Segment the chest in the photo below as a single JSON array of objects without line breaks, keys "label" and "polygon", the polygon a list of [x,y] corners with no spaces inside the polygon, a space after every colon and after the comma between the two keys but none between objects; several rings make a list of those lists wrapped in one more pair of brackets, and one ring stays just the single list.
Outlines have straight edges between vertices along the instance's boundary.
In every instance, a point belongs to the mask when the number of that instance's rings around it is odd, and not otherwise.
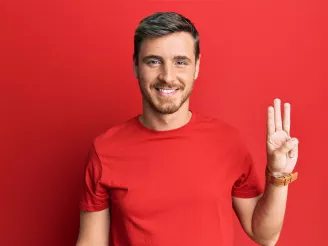
[{"label": "chest", "polygon": [[[122,214],[130,214],[144,218],[148,216],[178,209],[183,207],[189,204],[194,206],[198,205],[203,207],[212,204],[224,201],[228,201],[234,180],[234,170],[228,152],[223,148],[219,148],[210,142],[206,142],[192,141],[192,142],[176,141],[174,145],[169,141],[164,140],[147,146],[140,145],[127,147],[118,152],[112,159],[108,159],[107,167],[104,174],[108,177],[108,185],[111,195],[112,205],[121,210]],[[106,182],[106,177],[102,182]]]}]

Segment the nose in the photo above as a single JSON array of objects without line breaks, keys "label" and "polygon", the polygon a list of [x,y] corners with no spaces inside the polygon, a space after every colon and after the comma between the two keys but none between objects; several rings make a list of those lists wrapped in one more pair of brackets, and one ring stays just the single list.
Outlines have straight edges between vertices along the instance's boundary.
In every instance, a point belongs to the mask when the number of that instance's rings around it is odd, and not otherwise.
[{"label": "nose", "polygon": [[159,80],[160,80],[169,84],[174,82],[176,80],[176,76],[174,67],[169,64],[164,65],[166,66],[162,66],[162,69],[159,75]]}]

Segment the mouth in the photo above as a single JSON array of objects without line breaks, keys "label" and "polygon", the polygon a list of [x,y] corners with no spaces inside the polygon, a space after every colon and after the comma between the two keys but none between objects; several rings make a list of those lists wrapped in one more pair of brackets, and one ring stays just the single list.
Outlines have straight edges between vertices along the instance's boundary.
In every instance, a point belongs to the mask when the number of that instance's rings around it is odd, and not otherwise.
[{"label": "mouth", "polygon": [[170,96],[176,94],[176,92],[180,89],[176,89],[160,88],[155,88],[158,92],[158,94],[166,96]]}]

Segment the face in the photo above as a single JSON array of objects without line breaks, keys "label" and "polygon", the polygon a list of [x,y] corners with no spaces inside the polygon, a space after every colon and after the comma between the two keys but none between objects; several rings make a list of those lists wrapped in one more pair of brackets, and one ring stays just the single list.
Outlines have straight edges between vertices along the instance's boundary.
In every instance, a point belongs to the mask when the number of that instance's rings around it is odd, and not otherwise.
[{"label": "face", "polygon": [[198,75],[200,61],[195,59],[194,48],[194,40],[190,33],[180,32],[156,38],[150,38],[143,40],[140,49],[138,60],[138,65],[134,67],[135,74],[138,79],[140,88],[145,106],[152,110],[162,114],[171,114],[177,111],[184,103],[189,102],[189,98],[193,88],[194,82]]}]

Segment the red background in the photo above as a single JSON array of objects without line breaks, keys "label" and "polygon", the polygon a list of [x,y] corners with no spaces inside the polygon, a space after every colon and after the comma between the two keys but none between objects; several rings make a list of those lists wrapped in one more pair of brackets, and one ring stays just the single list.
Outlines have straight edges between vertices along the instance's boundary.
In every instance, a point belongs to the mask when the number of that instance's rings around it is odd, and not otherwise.
[{"label": "red background", "polygon": [[[110,126],[141,112],[140,93],[132,72],[133,35],[135,27],[142,18],[156,11],[177,11],[189,17],[200,31],[202,60],[200,76],[196,83],[191,104],[194,110],[220,117],[240,129],[245,136],[256,161],[259,174],[264,171],[266,159],[265,150],[266,110],[276,96],[292,105],[292,135],[300,139],[300,153],[297,169],[300,174],[299,180],[291,185],[284,228],[278,245],[324,245],[326,240],[327,203],[326,199],[328,118],[326,114],[327,100],[327,7],[323,1],[306,0],[302,1],[139,1],[135,2],[58,0],[54,1],[32,0],[28,1],[2,0],[0,4],[0,16],[1,34],[0,42],[1,120],[1,169],[0,176],[1,218],[0,245],[63,246],[74,245],[78,234],[79,220],[78,201],[84,162],[92,139]],[[254,245],[241,230],[237,223],[236,245]]]}]

